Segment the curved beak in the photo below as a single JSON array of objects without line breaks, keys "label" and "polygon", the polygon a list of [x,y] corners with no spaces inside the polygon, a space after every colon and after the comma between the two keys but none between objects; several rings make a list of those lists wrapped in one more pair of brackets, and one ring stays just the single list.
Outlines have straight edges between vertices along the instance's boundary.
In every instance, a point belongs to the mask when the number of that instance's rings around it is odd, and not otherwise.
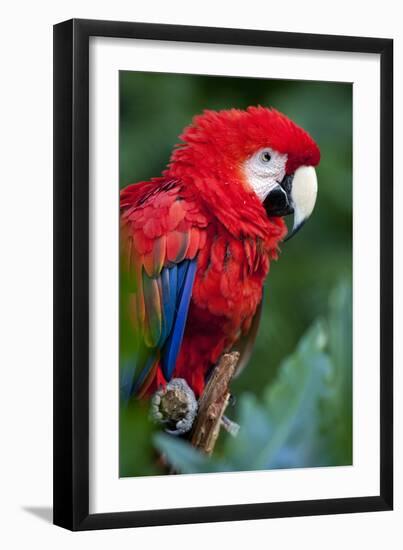
[{"label": "curved beak", "polygon": [[285,242],[295,235],[312,213],[315,205],[317,193],[317,179],[315,169],[311,166],[302,166],[296,170],[294,174],[285,176],[283,180],[276,185],[268,195],[263,203],[269,216],[284,216],[294,213],[294,221],[292,231],[286,236]]}]

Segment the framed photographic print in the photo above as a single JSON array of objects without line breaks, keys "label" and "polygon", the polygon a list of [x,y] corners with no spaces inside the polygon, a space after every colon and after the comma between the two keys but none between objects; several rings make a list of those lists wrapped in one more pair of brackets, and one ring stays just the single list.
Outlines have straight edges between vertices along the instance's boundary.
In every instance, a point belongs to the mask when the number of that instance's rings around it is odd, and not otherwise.
[{"label": "framed photographic print", "polygon": [[54,26],[54,523],[77,530],[386,510],[393,506],[393,365],[392,248],[393,181],[392,166],[393,41],[389,39],[367,38],[71,19]]}]

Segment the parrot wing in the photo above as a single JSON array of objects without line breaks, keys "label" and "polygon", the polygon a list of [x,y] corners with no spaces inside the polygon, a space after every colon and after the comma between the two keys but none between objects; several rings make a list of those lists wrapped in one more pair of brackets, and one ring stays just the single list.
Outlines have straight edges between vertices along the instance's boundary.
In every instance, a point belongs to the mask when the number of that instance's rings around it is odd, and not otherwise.
[{"label": "parrot wing", "polygon": [[122,396],[127,399],[134,394],[142,397],[154,379],[159,365],[167,382],[171,379],[182,342],[197,266],[198,251],[205,245],[207,220],[200,212],[195,203],[180,196],[181,188],[180,182],[153,183],[148,182],[125,189],[121,195],[121,244],[122,270],[128,284],[129,294],[127,301],[130,308],[129,314],[134,336],[139,342],[139,349],[134,358],[123,366],[121,377]]}]

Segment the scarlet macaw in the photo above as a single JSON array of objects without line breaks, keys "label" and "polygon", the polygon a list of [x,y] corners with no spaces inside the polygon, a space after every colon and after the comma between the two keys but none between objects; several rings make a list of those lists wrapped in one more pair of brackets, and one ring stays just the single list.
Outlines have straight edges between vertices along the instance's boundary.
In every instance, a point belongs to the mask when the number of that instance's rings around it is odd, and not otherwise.
[{"label": "scarlet macaw", "polygon": [[148,395],[173,378],[183,378],[198,396],[202,393],[206,377],[223,352],[238,346],[242,350],[240,366],[246,361],[257,330],[263,286],[272,259],[277,259],[278,249],[287,232],[283,216],[294,213],[293,234],[301,227],[314,208],[317,191],[315,167],[320,161],[319,148],[308,133],[278,111],[258,106],[245,110],[207,111],[195,117],[180,137],[182,141],[174,150],[167,168],[160,177],[126,187],[120,194],[122,267],[133,286],[128,304],[135,334],[140,335],[142,351],[132,361],[124,365],[121,377],[121,389],[124,397]]}]

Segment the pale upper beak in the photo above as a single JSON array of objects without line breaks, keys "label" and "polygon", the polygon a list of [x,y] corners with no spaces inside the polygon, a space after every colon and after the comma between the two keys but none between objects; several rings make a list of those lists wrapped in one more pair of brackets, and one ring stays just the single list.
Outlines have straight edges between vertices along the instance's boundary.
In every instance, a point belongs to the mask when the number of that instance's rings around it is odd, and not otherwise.
[{"label": "pale upper beak", "polygon": [[269,216],[283,216],[294,213],[294,221],[292,230],[287,236],[286,240],[290,239],[300,229],[311,214],[315,205],[317,194],[317,179],[315,169],[311,166],[302,166],[297,169],[294,174],[285,176],[283,180],[269,193],[264,202],[264,205]]}]

